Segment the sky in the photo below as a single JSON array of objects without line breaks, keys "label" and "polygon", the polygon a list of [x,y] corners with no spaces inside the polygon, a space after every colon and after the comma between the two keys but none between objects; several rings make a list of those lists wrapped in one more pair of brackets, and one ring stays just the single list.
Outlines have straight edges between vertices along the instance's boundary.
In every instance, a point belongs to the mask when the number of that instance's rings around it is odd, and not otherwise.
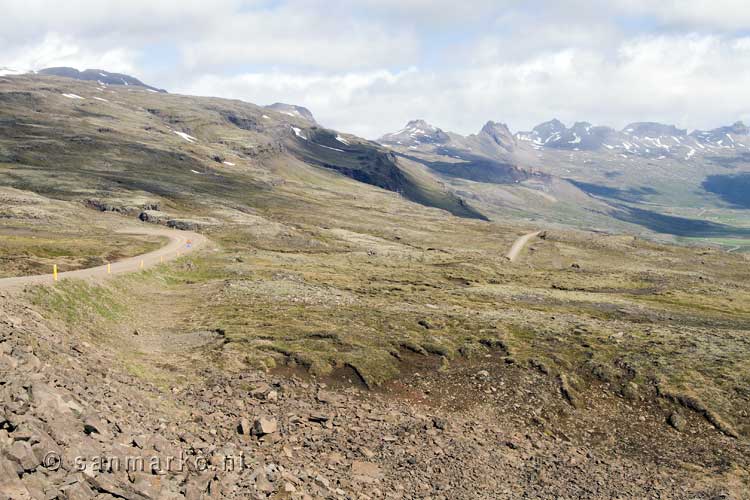
[{"label": "sky", "polygon": [[488,119],[509,124],[512,130],[525,130],[555,117],[570,125],[577,120],[620,128],[633,121],[658,121],[689,129],[707,129],[750,119],[750,4],[745,0],[241,0],[65,0],[0,0],[0,66],[24,71],[62,65],[127,73],[173,93],[236,98],[259,104],[285,102],[307,106],[324,126],[372,139],[402,128],[408,120],[421,118],[447,131],[475,134]]}]

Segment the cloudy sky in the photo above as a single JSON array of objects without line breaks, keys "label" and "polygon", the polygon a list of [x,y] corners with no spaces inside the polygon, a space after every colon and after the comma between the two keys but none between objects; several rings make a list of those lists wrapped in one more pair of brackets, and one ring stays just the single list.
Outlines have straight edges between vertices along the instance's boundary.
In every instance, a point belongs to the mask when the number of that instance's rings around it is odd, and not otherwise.
[{"label": "cloudy sky", "polygon": [[65,0],[0,0],[0,68],[33,69],[59,65],[124,72],[172,92],[237,98],[261,104],[283,101],[308,106],[323,125],[371,138],[401,128],[409,119],[423,118],[444,129],[464,133],[475,132],[489,119],[508,123],[513,130],[523,130],[556,116],[565,122],[584,121],[621,127],[632,121],[663,121],[691,129],[721,126],[750,116],[750,5],[746,0],[335,0]]}]

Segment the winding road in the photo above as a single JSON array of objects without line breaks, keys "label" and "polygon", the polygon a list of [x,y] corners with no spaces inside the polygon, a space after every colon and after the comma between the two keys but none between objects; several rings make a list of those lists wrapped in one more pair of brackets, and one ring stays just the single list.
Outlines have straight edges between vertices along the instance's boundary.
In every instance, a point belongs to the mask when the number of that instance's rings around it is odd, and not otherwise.
[{"label": "winding road", "polygon": [[[192,252],[202,247],[208,240],[199,233],[162,228],[145,228],[131,228],[120,230],[117,234],[126,234],[156,236],[163,236],[169,238],[170,242],[157,250],[111,263],[109,272],[107,265],[59,273],[58,280],[69,278],[82,279],[104,279],[110,276],[140,271],[171,260]],[[0,279],[0,290],[12,291],[20,289],[28,285],[47,284],[55,283],[52,274],[40,275],[6,278]]]},{"label": "winding road", "polygon": [[514,262],[517,258],[522,250],[531,239],[540,235],[542,231],[537,231],[532,233],[526,234],[518,238],[513,244],[506,257],[509,261]]}]

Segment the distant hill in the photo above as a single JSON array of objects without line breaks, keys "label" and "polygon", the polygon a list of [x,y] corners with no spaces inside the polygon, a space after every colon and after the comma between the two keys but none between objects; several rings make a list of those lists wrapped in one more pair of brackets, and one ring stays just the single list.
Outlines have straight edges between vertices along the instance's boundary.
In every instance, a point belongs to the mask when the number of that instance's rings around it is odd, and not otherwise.
[{"label": "distant hill", "polygon": [[278,102],[264,107],[289,116],[300,118],[307,121],[312,124],[318,124],[310,110],[305,107]]},{"label": "distant hill", "polygon": [[157,92],[166,93],[166,90],[150,86],[131,76],[123,74],[109,72],[104,70],[94,69],[89,69],[82,71],[69,67],[52,67],[39,70],[37,73],[41,75],[54,76],[69,78],[87,81],[97,81],[109,85],[139,86]]}]

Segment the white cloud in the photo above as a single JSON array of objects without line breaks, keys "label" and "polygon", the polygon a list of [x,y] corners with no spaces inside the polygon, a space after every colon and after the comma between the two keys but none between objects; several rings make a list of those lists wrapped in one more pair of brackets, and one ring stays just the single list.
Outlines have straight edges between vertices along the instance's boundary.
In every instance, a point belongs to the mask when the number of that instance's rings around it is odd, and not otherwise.
[{"label": "white cloud", "polygon": [[731,0],[703,1],[587,0],[467,0],[458,6],[450,0],[216,0],[184,0],[109,2],[78,0],[54,3],[41,0],[0,0],[0,66],[35,68],[54,65],[93,67],[131,73],[147,82],[176,91],[237,98],[260,103],[283,101],[309,106],[324,124],[372,138],[401,127],[409,119],[423,117],[446,129],[466,133],[477,131],[486,119],[502,120],[519,130],[556,116],[566,121],[585,120],[618,126],[637,120],[673,121],[683,127],[710,127],[750,115],[745,93],[750,83],[750,40],[734,33],[750,23],[750,7]]},{"label": "white cloud", "polygon": [[75,41],[54,33],[50,33],[40,42],[15,47],[6,53],[3,65],[20,70],[27,71],[56,66],[68,66],[82,69],[89,68],[100,68],[115,72],[128,73],[137,73],[135,61],[137,52],[123,48],[114,48],[104,51],[82,46]]},{"label": "white cloud", "polygon": [[204,29],[201,33],[186,41],[182,47],[185,62],[189,68],[209,68],[238,64],[294,65],[300,67],[345,69],[349,70],[401,64],[417,56],[419,41],[408,29],[392,29],[381,24],[339,15],[332,15],[329,8],[309,9],[289,5],[270,10],[253,11],[234,15],[223,22],[213,30]]},{"label": "white cloud", "polygon": [[614,3],[622,12],[654,16],[666,23],[687,26],[694,28],[703,28],[719,30],[746,30],[750,23],[750,9],[746,0],[661,0],[657,1],[649,0],[616,0]]}]

